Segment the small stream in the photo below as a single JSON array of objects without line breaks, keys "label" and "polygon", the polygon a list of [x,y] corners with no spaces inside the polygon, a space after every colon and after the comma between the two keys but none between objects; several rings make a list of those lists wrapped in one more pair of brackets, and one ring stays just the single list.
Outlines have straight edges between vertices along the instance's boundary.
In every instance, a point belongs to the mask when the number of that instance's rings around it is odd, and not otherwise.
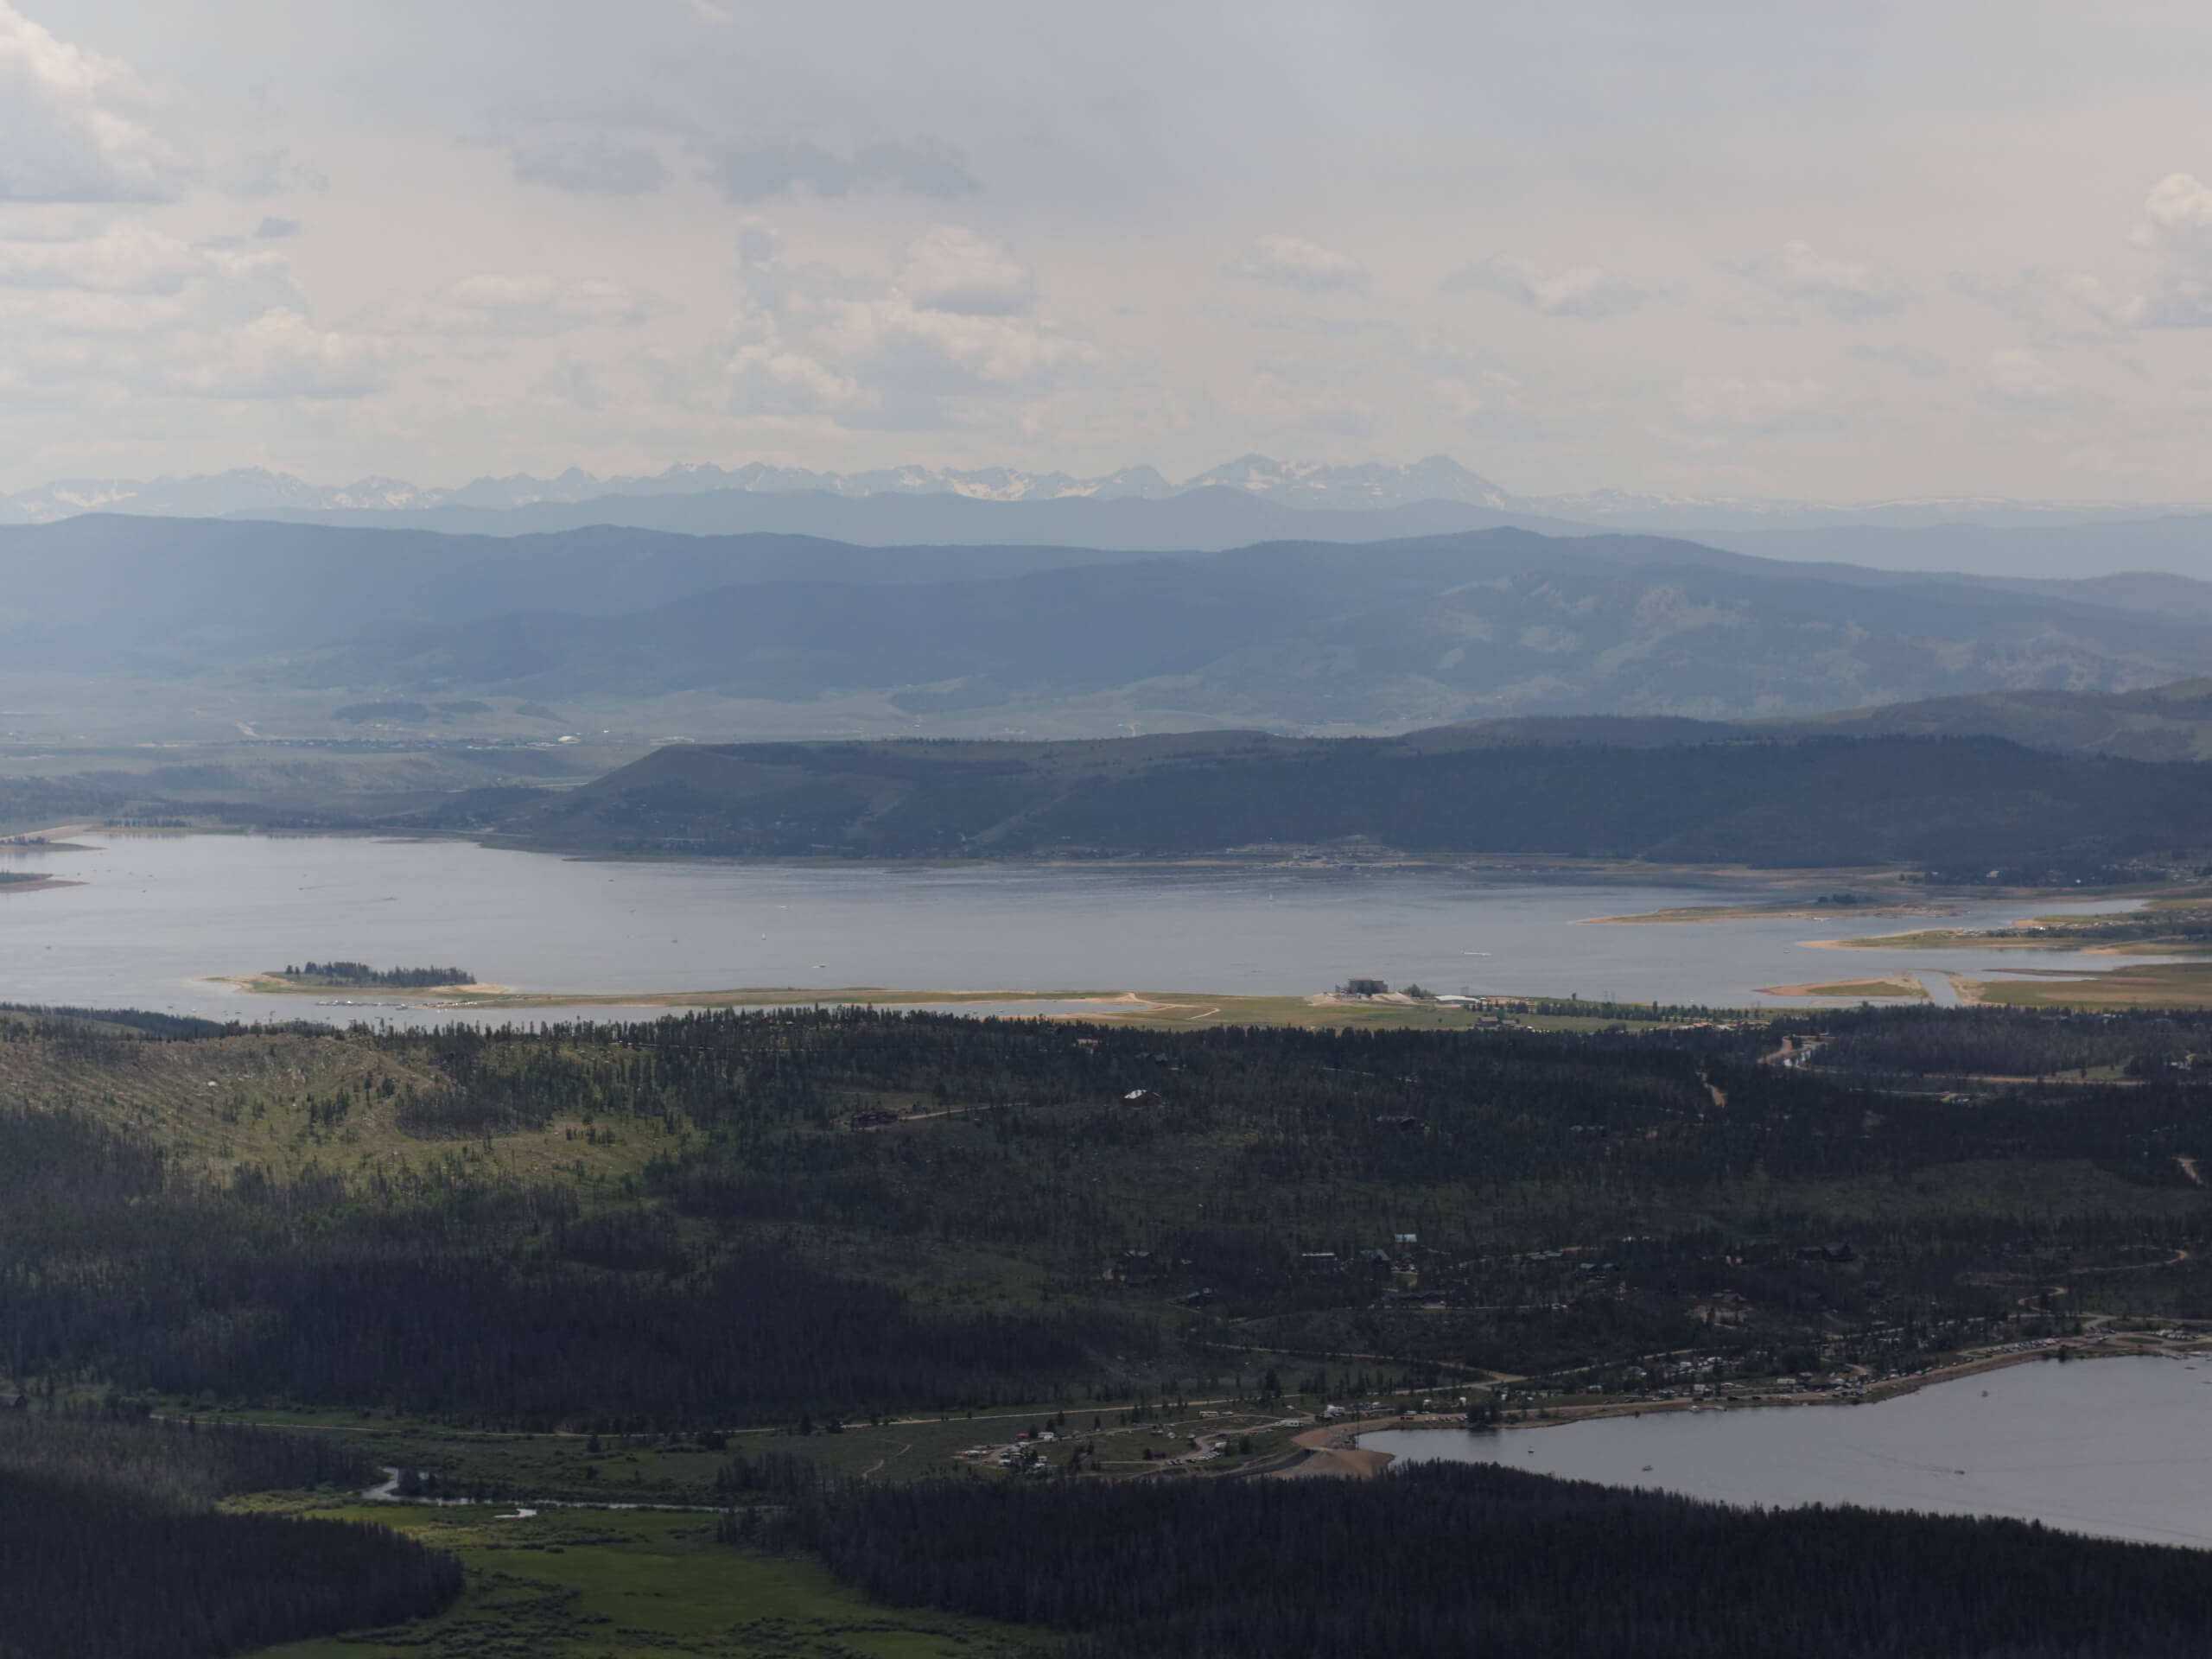
[{"label": "small stream", "polygon": [[537,1498],[476,1499],[469,1497],[440,1497],[401,1495],[397,1489],[404,1477],[400,1467],[381,1465],[387,1479],[359,1493],[363,1500],[426,1507],[454,1508],[512,1507],[516,1513],[492,1516],[493,1520],[521,1520],[533,1518],[541,1509],[552,1509],[619,1511],[640,1510],[719,1515],[725,1512],[725,1506],[614,1501]]}]

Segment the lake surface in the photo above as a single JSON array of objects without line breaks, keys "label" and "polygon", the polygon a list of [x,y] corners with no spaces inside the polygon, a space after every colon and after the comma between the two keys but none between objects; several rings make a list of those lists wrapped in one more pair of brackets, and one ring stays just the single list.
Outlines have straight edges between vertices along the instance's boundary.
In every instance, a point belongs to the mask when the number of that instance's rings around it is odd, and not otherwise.
[{"label": "lake surface", "polygon": [[151,1007],[228,1018],[416,1018],[401,1005],[319,1010],[312,999],[257,997],[196,982],[315,959],[457,967],[518,990],[586,993],[854,986],[974,990],[1150,989],[1270,995],[1317,993],[1356,975],[1452,991],[1749,1006],[1760,985],[1857,979],[1904,967],[1948,996],[1941,971],[2087,966],[2079,956],[2031,951],[1847,952],[1807,950],[1801,942],[1934,925],[1992,926],[2028,912],[2025,901],[1976,901],[1938,924],[1915,918],[1767,919],[1692,925],[1580,926],[1595,916],[1791,897],[1788,890],[1725,880],[1611,881],[1433,870],[846,866],[587,861],[440,841],[175,835],[84,837],[85,852],[3,849],[1,867],[53,874],[82,885],[0,894],[0,1001]]},{"label": "lake surface", "polygon": [[1640,1486],[1743,1505],[1797,1506],[1817,1503],[2037,1520],[2075,1532],[2212,1548],[2212,1361],[2141,1357],[2031,1363],[1950,1382],[1872,1405],[1726,1409],[1608,1419],[1482,1434],[1457,1430],[1390,1430],[1362,1436],[1360,1445],[1410,1460],[1490,1462],[1622,1487]]}]

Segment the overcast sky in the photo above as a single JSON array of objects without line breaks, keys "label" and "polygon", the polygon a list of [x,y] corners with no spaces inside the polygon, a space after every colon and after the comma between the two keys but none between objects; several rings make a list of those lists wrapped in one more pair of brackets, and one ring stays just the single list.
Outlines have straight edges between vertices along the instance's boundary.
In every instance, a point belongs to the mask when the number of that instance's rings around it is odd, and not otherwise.
[{"label": "overcast sky", "polygon": [[1441,451],[1523,493],[1597,488],[1834,499],[1965,494],[2057,499],[2212,500],[2212,6],[2062,0],[1778,7],[1765,0],[1600,3],[899,3],[805,0],[0,0],[0,486],[265,464],[330,483],[378,472],[442,485],[489,473],[765,461],[842,470],[909,461],[1096,472],[1144,461],[1179,477],[1253,448],[1286,458],[1404,461]]}]

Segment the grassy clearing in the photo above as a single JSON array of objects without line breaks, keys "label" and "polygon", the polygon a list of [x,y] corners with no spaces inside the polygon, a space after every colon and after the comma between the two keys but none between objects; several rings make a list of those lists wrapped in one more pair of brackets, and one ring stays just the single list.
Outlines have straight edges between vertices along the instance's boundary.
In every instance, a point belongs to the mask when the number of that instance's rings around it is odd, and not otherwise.
[{"label": "grassy clearing", "polygon": [[[1994,929],[1940,928],[1842,940],[1808,942],[1824,948],[1872,949],[1891,947],[1915,950],[1974,948],[2071,950],[2099,955],[2152,954],[2164,956],[2195,954],[2206,951],[2198,916],[2212,900],[2212,888],[2192,887],[2181,889],[2121,890],[2104,895],[2111,899],[2140,899],[2137,909],[2078,914],[2028,915]],[[2145,928],[2165,917],[2173,919],[2174,935],[2163,938]],[[1902,910],[1869,913],[1911,913]]]},{"label": "grassy clearing", "polygon": [[1755,1182],[1713,1191],[1707,1211],[1722,1222],[1747,1223],[1763,1213],[1783,1211],[1817,1217],[1834,1229],[2033,1216],[2054,1224],[2091,1217],[2120,1216],[2177,1222],[2202,1214],[2203,1194],[2194,1187],[2143,1185],[2082,1160],[2028,1160],[1983,1159],[1933,1165],[1893,1179],[1765,1184]]},{"label": "grassy clearing", "polygon": [[2123,967],[2093,975],[2076,976],[2056,972],[2026,973],[2020,978],[1960,981],[1961,992],[1970,1001],[2024,1008],[2070,1007],[2075,1008],[2156,1007],[2196,1009],[2212,1007],[2212,963],[2188,962]]},{"label": "grassy clearing", "polygon": [[353,1179],[402,1173],[456,1160],[486,1175],[576,1181],[587,1189],[618,1190],[658,1154],[682,1150],[689,1137],[672,1138],[657,1119],[627,1122],[612,1140],[603,1132],[587,1142],[581,1122],[557,1119],[543,1129],[502,1135],[491,1141],[432,1141],[410,1135],[397,1122],[397,1102],[410,1093],[430,1094],[448,1087],[445,1080],[400,1057],[378,1053],[365,1044],[330,1037],[255,1034],[191,1044],[115,1043],[89,1053],[81,1046],[34,1042],[0,1043],[0,1097],[74,1110],[118,1131],[160,1145],[181,1170],[220,1182],[245,1167],[258,1167],[283,1184],[313,1168]]},{"label": "grassy clearing", "polygon": [[469,1574],[463,1599],[443,1616],[391,1630],[264,1649],[259,1659],[663,1659],[672,1652],[715,1659],[976,1659],[1035,1651],[1038,1634],[974,1619],[876,1607],[839,1586],[811,1560],[759,1555],[714,1543],[712,1516],[627,1512],[545,1512],[529,1518],[498,1521],[490,1508],[446,1510],[372,1505],[297,1506],[297,1512],[390,1525],[460,1555]]},{"label": "grassy clearing", "polygon": [[[362,1412],[270,1409],[221,1413],[222,1420],[314,1432],[339,1439],[380,1466],[416,1468],[435,1474],[444,1494],[481,1497],[496,1508],[507,1501],[709,1506],[717,1503],[715,1475],[732,1456],[796,1455],[851,1478],[892,1484],[979,1471],[996,1476],[995,1452],[1027,1432],[1056,1428],[1059,1437],[1043,1449],[1046,1466],[1059,1468],[1079,1443],[1092,1446],[1099,1465],[1133,1471],[1148,1468],[1147,1448],[1156,1459],[1185,1453],[1192,1436],[1249,1438],[1253,1452],[1208,1461],[1207,1469],[1231,1468],[1281,1450],[1298,1430],[1283,1426],[1288,1415],[1311,1412],[1319,1401],[1292,1400],[1273,1406],[1230,1399],[1226,1373],[1233,1370],[1249,1385],[1268,1367],[1294,1375],[1296,1357],[1256,1349],[1224,1356],[1220,1391],[1200,1377],[1188,1383],[1188,1409],[1161,1421],[1127,1421],[1128,1402],[1035,1406],[849,1423],[836,1433],[799,1433],[791,1426],[726,1431],[727,1446],[709,1450],[695,1436],[502,1433],[456,1427]],[[410,1507],[377,1503],[371,1511],[379,1516],[417,1512]],[[165,1414],[188,1414],[185,1402],[164,1402]],[[980,1446],[992,1455],[967,1456]]]}]

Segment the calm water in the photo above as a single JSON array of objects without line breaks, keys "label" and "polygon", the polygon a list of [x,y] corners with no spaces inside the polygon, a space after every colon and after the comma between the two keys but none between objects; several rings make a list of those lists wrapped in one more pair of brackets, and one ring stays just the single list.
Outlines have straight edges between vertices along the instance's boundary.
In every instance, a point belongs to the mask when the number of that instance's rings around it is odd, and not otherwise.
[{"label": "calm water", "polygon": [[[1739,883],[1559,881],[1440,871],[944,868],[574,861],[459,842],[179,835],[87,839],[87,852],[7,851],[7,867],[54,874],[83,885],[0,896],[0,1001],[148,1007],[232,1017],[350,1017],[297,998],[254,998],[194,981],[320,958],[461,966],[486,982],[531,991],[618,992],[855,985],[972,990],[1179,989],[1261,995],[1315,993],[1357,974],[1436,989],[1747,1005],[1759,985],[1861,977],[1902,965],[1946,991],[1938,969],[2082,965],[2081,957],[2029,952],[1881,953],[1807,950],[1799,941],[1923,925],[1912,918],[1750,921],[1707,925],[1576,926],[1592,916],[1778,897]],[[1967,906],[1956,924],[1991,925],[2024,912],[2018,900]],[[358,1010],[364,1017],[402,1017],[387,1007]]]},{"label": "calm water", "polygon": [[1361,1445],[1409,1459],[1502,1462],[1544,1474],[1656,1489],[1745,1505],[1794,1506],[1816,1503],[2032,1519],[2080,1533],[2212,1548],[2212,1360],[2130,1359],[2032,1363],[1939,1386],[1872,1406],[1738,1409],[1655,1414],[1478,1434],[1456,1430],[1389,1431],[1363,1436]]}]

